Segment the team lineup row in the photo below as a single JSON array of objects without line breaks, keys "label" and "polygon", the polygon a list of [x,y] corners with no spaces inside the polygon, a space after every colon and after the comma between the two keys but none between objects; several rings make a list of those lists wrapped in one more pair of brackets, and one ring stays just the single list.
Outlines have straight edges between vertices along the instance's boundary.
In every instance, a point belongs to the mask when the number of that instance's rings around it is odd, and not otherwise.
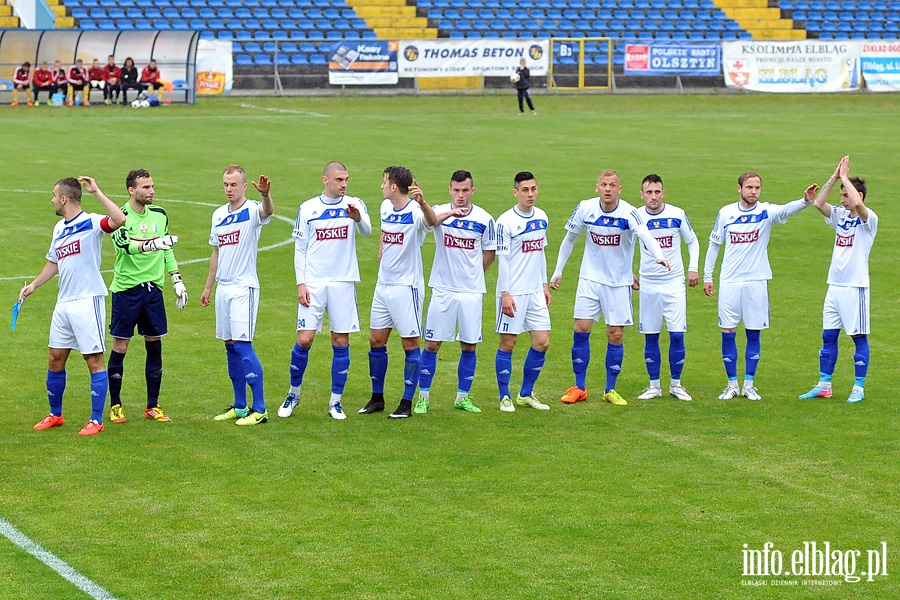
[{"label": "team lineup row", "polygon": [[[358,413],[369,414],[385,411],[384,386],[388,368],[387,341],[396,328],[405,354],[402,398],[391,419],[427,413],[440,344],[459,340],[461,347],[455,408],[470,412],[481,412],[469,397],[476,369],[476,345],[482,341],[482,300],[486,290],[484,273],[497,259],[496,330],[500,339],[495,361],[500,411],[515,412],[516,406],[549,410],[532,394],[549,346],[551,290],[560,288],[564,269],[582,229],[587,235],[576,291],[572,353],[574,384],[560,399],[567,404],[586,400],[591,329],[602,317],[607,329],[605,401],[620,406],[628,403],[615,389],[623,358],[623,328],[634,324],[630,290],[640,289],[639,331],[645,335],[644,355],[651,384],[637,397],[647,399],[662,396],[659,337],[664,323],[669,333],[670,396],[691,401],[680,380],[685,358],[686,285],[698,286],[700,245],[684,211],[665,202],[662,178],[650,174],[641,182],[642,207],[634,207],[619,197],[622,187],[616,171],[601,171],[596,182],[597,197],[580,202],[567,222],[554,271],[548,278],[545,254],[548,215],[536,205],[539,185],[530,171],[514,176],[515,205],[495,220],[472,201],[475,181],[469,171],[455,171],[449,180],[450,203],[430,206],[408,168],[393,166],[383,170],[378,278],[371,307],[369,366],[373,396]],[[154,183],[148,171],[134,170],[126,178],[129,201],[119,209],[89,177],[59,180],[53,190],[53,205],[59,217],[43,271],[20,292],[20,302],[58,273],[60,291],[52,318],[47,386],[50,412],[34,429],[61,426],[66,359],[73,348],[84,355],[91,373],[92,413],[79,435],[102,433],[106,395],[110,395],[110,421],[126,423],[120,395],[126,350],[135,330],[146,340],[147,419],[170,421],[157,403],[162,375],[161,337],[168,332],[162,289],[170,274],[180,310],[187,304],[187,293],[172,249],[179,239],[169,233],[167,213],[153,203]],[[720,249],[724,245],[718,300],[723,362],[728,382],[719,399],[762,399],[753,383],[760,354],[760,331],[769,327],[767,281],[771,276],[767,251],[771,228],[813,203],[836,233],[824,310],[819,382],[801,398],[830,397],[840,329],[854,338],[856,383],[847,402],[862,401],[868,364],[869,302],[868,258],[877,229],[877,215],[865,206],[866,182],[849,176],[849,157],[843,157],[822,190],[812,183],[801,199],[781,205],[759,201],[762,179],[750,171],[738,177],[739,201],[721,208],[709,239],[703,274],[705,294],[714,296],[713,274]],[[288,418],[298,405],[311,347],[327,313],[333,353],[329,416],[345,420],[342,398],[350,367],[349,334],[360,330],[355,287],[360,280],[355,235],[369,236],[374,230],[364,201],[346,194],[350,174],[343,163],[329,162],[322,173],[323,193],[300,204],[293,232],[298,305],[297,336],[290,358],[290,390],[276,413]],[[214,297],[217,338],[223,340],[235,401],[214,419],[250,426],[267,422],[262,367],[253,345],[260,287],[256,269],[259,235],[274,213],[270,180],[263,174],[252,184],[263,200],[248,200],[246,171],[233,164],[223,171],[223,185],[227,202],[213,213],[209,241],[213,248],[200,306],[209,306]],[[100,271],[100,246],[104,234],[112,234],[116,252],[110,330],[114,345],[105,366],[105,287]],[[520,333],[531,335],[519,392],[511,394],[512,353]],[[424,279],[421,246],[430,231],[437,242],[429,282],[431,297],[423,323]],[[747,334],[745,383],[738,387],[736,329],[742,320]],[[81,210],[82,186],[105,206],[107,217]],[[631,272],[635,241],[640,240],[640,279]],[[841,181],[841,204],[828,205],[828,194]],[[681,245],[688,246],[689,263],[685,277]]]}]

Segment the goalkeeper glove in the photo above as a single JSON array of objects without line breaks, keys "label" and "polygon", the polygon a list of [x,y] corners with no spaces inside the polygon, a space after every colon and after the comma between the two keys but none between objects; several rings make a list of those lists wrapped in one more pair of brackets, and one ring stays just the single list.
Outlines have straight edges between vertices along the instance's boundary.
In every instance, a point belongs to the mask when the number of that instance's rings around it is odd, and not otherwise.
[{"label": "goalkeeper glove", "polygon": [[166,250],[170,250],[178,241],[178,236],[167,235],[140,243],[140,252],[142,253]]},{"label": "goalkeeper glove", "polygon": [[188,302],[188,294],[185,286],[183,283],[182,278],[179,272],[174,272],[171,276],[176,296],[176,305],[179,310],[183,310]]}]

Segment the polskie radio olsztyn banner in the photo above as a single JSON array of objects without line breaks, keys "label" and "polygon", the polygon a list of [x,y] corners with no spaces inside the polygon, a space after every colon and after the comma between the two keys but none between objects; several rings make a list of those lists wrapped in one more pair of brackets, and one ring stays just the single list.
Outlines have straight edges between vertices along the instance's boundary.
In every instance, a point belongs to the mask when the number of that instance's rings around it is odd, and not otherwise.
[{"label": "polskie radio olsztyn banner", "polygon": [[654,42],[645,44],[626,44],[624,71],[625,75],[640,75],[719,76],[721,72],[722,48],[719,42],[707,43]]},{"label": "polskie radio olsztyn banner", "polygon": [[728,87],[768,92],[790,93],[836,92],[858,90],[861,84],[860,61],[862,50],[862,41],[838,41],[804,40],[800,41],[747,41],[723,42],[723,69],[725,82]]},{"label": "polskie radio olsztyn banner", "polygon": [[508,76],[515,72],[520,60],[524,58],[532,76],[546,76],[549,71],[549,40],[522,40],[502,39],[449,39],[407,40],[401,41],[398,57],[398,69],[400,77]]},{"label": "polskie radio olsztyn banner", "polygon": [[329,83],[333,85],[393,85],[398,83],[397,55],[398,41],[371,40],[350,41],[346,40],[332,44],[329,65]]}]

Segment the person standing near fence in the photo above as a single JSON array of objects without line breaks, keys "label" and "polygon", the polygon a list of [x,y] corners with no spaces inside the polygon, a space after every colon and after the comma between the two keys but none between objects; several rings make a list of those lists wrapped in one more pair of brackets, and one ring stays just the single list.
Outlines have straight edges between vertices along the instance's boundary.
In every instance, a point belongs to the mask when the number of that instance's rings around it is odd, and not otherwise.
[{"label": "person standing near fence", "polygon": [[529,91],[530,85],[530,72],[526,65],[526,61],[523,57],[519,62],[519,66],[516,70],[517,79],[514,78],[517,94],[518,104],[520,115],[524,114],[524,107],[523,100],[527,103],[532,115],[536,115],[535,108],[531,99]]}]

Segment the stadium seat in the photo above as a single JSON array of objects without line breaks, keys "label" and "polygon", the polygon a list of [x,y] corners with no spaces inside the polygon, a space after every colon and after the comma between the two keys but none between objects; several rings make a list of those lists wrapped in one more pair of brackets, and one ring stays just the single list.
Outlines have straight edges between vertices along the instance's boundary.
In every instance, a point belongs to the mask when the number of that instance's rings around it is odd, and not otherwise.
[{"label": "stadium seat", "polygon": [[253,65],[253,59],[250,55],[246,54],[239,54],[235,56],[234,61],[236,65],[241,66],[249,66]]},{"label": "stadium seat", "polygon": [[273,64],[272,59],[269,55],[265,54],[258,54],[254,56],[254,64],[258,66],[270,66]]},{"label": "stadium seat", "polygon": [[310,64],[318,66],[328,66],[328,61],[324,55],[320,54],[315,54],[310,57]]}]

